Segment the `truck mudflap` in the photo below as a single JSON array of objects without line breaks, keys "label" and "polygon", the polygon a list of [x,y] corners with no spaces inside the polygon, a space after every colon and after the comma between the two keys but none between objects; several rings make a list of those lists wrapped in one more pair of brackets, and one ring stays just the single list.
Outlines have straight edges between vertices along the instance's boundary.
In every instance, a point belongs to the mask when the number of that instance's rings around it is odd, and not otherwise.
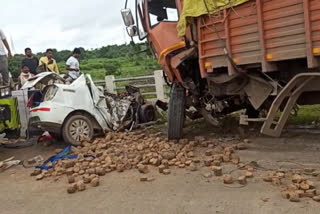
[{"label": "truck mudflap", "polygon": [[[261,133],[269,136],[276,137],[280,137],[280,136],[285,125],[291,112],[294,108],[298,99],[301,95],[301,94],[305,92],[309,92],[320,91],[320,73],[302,73],[295,76],[282,90],[276,98],[270,108],[267,116],[264,120],[264,123],[261,129]],[[281,106],[285,106],[279,117],[278,113]]]}]

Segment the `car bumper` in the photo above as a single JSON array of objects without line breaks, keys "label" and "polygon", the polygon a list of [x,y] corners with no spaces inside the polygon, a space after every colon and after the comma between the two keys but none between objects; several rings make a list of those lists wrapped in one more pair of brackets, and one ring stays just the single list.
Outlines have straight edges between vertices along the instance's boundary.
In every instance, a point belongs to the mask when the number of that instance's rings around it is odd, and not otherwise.
[{"label": "car bumper", "polygon": [[31,109],[30,110],[30,116],[29,123],[30,127],[31,127],[43,130],[43,131],[47,131],[55,133],[60,133],[64,120],[67,115],[67,113],[65,114],[61,112],[61,110],[53,108],[48,108],[41,106],[43,107],[39,107]]},{"label": "car bumper", "polygon": [[41,121],[39,117],[37,116],[35,116],[30,118],[29,123],[30,127],[38,129],[45,131],[47,131],[55,133],[59,133],[61,132],[62,124],[55,123],[51,122],[47,122]]}]

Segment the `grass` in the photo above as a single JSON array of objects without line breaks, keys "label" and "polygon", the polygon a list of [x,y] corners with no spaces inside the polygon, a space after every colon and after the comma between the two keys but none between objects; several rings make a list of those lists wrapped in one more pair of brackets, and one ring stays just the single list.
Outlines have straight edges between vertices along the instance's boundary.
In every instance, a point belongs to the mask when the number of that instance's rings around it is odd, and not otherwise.
[{"label": "grass", "polygon": [[293,125],[304,125],[319,124],[320,122],[320,105],[312,105],[310,106],[303,106],[299,108],[298,115],[296,116],[291,115],[288,120],[288,124]]}]

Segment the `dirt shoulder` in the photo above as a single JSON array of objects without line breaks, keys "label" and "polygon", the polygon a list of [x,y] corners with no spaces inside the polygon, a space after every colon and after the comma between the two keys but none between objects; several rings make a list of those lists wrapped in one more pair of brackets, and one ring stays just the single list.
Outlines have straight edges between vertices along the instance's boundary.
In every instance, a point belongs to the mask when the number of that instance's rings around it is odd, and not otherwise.
[{"label": "dirt shoulder", "polygon": [[[261,181],[267,170],[274,169],[293,169],[310,168],[319,169],[320,158],[319,154],[320,146],[317,135],[289,135],[284,138],[277,139],[260,137],[250,138],[249,149],[237,152],[244,164],[255,160],[259,167],[255,172],[254,178],[248,180],[248,184],[242,188],[238,188],[238,185],[227,186],[223,184],[221,177],[204,178],[203,174],[211,170],[203,166],[193,172],[185,169],[173,168],[170,175],[159,174],[157,168],[150,168],[149,176],[156,179],[152,182],[140,182],[141,174],[134,169],[122,173],[114,172],[110,173],[100,178],[100,186],[95,188],[89,186],[86,191],[70,195],[66,191],[67,184],[65,176],[59,180],[49,179],[38,181],[29,175],[32,170],[20,166],[14,167],[0,174],[0,213],[140,213],[267,213],[318,213],[320,204],[310,199],[302,199],[298,204],[282,198],[280,192],[280,187]],[[29,158],[40,154],[47,158],[53,154],[54,149],[63,147],[64,145],[59,144],[46,147],[40,145],[22,149],[0,149],[1,160],[13,155],[18,159]],[[206,138],[213,138],[228,142],[232,137],[215,136],[208,131]],[[191,131],[187,137],[193,138]],[[315,186],[320,188],[320,180]],[[203,152],[207,149],[200,150],[196,152]],[[226,165],[225,170],[230,170]],[[239,172],[235,172],[235,178]],[[230,166],[231,171],[234,166]]]}]

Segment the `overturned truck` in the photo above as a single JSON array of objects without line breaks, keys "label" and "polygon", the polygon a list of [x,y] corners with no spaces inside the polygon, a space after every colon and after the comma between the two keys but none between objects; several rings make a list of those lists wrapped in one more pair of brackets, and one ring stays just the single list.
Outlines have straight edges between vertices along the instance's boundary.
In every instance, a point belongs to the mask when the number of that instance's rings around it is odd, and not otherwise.
[{"label": "overturned truck", "polygon": [[[240,123],[246,124],[250,121],[259,121],[264,123],[260,132],[264,134],[276,137],[280,136],[283,128],[291,112],[297,109],[297,105],[316,104],[320,103],[320,1],[316,0],[176,0],[135,0],[135,13],[129,9],[127,0],[122,14],[128,33],[131,37],[138,36],[140,40],[146,39],[150,49],[162,67],[171,87],[171,98],[169,104],[168,131],[168,137],[172,139],[181,138],[186,109],[193,107],[205,118],[214,125],[218,125],[217,118],[242,109],[246,109],[246,115],[241,116]],[[260,112],[268,112],[264,116]]]}]

